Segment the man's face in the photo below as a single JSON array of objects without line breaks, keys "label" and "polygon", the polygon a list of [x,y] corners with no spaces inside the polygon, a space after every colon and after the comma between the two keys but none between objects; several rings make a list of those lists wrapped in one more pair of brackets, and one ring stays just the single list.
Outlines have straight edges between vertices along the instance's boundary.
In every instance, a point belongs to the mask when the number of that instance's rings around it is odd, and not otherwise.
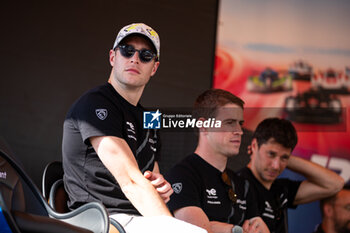
[{"label": "man's face", "polygon": [[[155,59],[153,59],[149,62],[146,63],[141,61],[139,57],[139,52],[135,52],[133,56],[129,58],[127,58],[121,55],[120,49],[116,49],[115,51],[111,50],[110,53],[110,63],[113,67],[114,73],[113,77],[113,81],[117,82],[119,86],[127,88],[141,88],[145,86],[149,81],[150,77],[154,75],[159,65],[159,62],[155,62]],[[150,42],[141,37],[135,36],[130,36],[125,39],[124,44],[131,45],[137,50],[147,49],[151,49]]]},{"label": "man's face", "polygon": [[206,134],[207,140],[214,152],[224,156],[229,157],[238,154],[241,141],[241,137],[243,133],[241,126],[243,123],[243,110],[240,106],[230,103],[232,104],[227,104],[217,110],[217,114],[215,118],[216,120],[220,120],[222,123],[220,129],[209,129]]},{"label": "man's face", "polygon": [[258,147],[257,139],[253,139],[252,146],[252,158],[251,162],[253,172],[255,169],[255,174],[257,179],[264,185],[271,185],[276,178],[281,174],[286,167],[292,150],[290,148],[286,148],[281,145],[271,138],[267,142]]},{"label": "man's face", "polygon": [[350,190],[347,190],[343,189],[338,193],[335,201],[333,205],[333,215],[330,217],[333,219],[335,231],[339,233],[349,233],[350,231]]}]

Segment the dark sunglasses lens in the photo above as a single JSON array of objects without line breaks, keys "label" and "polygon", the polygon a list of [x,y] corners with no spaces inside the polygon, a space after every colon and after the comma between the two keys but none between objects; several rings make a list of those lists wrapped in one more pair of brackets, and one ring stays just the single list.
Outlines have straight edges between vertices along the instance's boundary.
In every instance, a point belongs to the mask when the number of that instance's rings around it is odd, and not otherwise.
[{"label": "dark sunglasses lens", "polygon": [[139,52],[139,57],[142,62],[146,62],[146,63],[151,61],[156,55],[150,50],[145,49],[141,50],[136,50],[132,45],[120,45],[119,47],[121,55],[127,58],[128,58],[132,57],[135,53],[137,51]]},{"label": "dark sunglasses lens", "polygon": [[135,50],[133,46],[127,45],[123,45],[119,46],[120,51],[122,55],[123,56],[127,58],[129,58],[133,56],[135,52]]},{"label": "dark sunglasses lens", "polygon": [[152,60],[155,55],[154,54],[154,53],[149,50],[141,50],[140,53],[140,60],[143,62],[148,62]]}]

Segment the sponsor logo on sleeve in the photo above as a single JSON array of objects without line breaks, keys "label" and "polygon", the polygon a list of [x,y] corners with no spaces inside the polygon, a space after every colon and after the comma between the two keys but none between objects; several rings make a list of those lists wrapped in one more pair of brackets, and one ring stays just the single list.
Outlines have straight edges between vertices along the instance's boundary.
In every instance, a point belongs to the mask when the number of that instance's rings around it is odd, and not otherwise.
[{"label": "sponsor logo on sleeve", "polygon": [[176,194],[179,194],[182,190],[182,183],[174,183],[172,186],[173,189]]},{"label": "sponsor logo on sleeve", "polygon": [[97,117],[101,120],[105,120],[107,118],[108,114],[108,113],[107,109],[96,109],[95,112]]}]

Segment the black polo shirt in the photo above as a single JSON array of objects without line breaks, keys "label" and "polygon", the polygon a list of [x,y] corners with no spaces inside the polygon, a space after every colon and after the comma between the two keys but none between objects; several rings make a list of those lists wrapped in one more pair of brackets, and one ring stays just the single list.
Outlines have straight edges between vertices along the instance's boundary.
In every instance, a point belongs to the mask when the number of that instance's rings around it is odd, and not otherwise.
[{"label": "black polo shirt", "polygon": [[314,232],[312,233],[325,233],[322,227],[322,225],[320,222],[319,226],[318,224]]},{"label": "black polo shirt", "polygon": [[103,203],[110,213],[121,213],[140,214],[125,196],[113,175],[109,171],[102,163],[92,146],[89,139],[94,136],[113,136],[122,138],[126,141],[135,157],[139,167],[142,172],[146,170],[153,170],[154,162],[158,160],[159,144],[159,138],[156,131],[143,129],[143,113],[144,109],[139,105],[135,106],[131,104],[118,94],[111,84],[108,83],[91,90],[86,93],[75,102],[69,111],[64,123],[62,149],[63,153],[64,182],[66,190],[69,196],[69,208],[74,209],[87,202],[96,201]]},{"label": "black polo shirt", "polygon": [[287,208],[296,208],[297,206],[293,205],[294,200],[299,187],[301,183],[300,181],[293,181],[285,178],[277,179],[274,181],[270,189],[271,190],[266,189],[255,177],[249,168],[245,167],[240,172],[239,170],[238,175],[243,177],[249,181],[252,190],[255,194],[258,200],[256,200],[259,212],[259,214],[267,225],[271,233],[277,233],[288,232],[287,215]]},{"label": "black polo shirt", "polygon": [[217,221],[229,223],[236,225],[240,225],[247,219],[257,216],[256,209],[254,206],[254,199],[251,192],[249,190],[248,182],[237,176],[230,170],[228,171],[234,187],[235,192],[237,195],[237,201],[235,204],[229,199],[227,186],[221,179],[222,172],[217,169],[208,163],[195,153],[187,157],[169,171],[171,172],[165,177],[171,184],[174,190],[174,193],[167,205],[172,212],[180,208],[190,206],[196,206],[202,209],[206,214],[210,221]]}]

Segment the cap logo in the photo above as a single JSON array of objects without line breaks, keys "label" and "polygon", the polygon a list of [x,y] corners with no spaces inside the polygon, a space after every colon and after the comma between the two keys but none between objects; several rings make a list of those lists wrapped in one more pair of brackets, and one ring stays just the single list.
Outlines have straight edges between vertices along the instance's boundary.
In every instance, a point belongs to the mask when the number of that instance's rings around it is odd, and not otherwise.
[{"label": "cap logo", "polygon": [[108,113],[107,109],[96,109],[95,112],[97,117],[101,120],[105,120],[108,115]]}]

